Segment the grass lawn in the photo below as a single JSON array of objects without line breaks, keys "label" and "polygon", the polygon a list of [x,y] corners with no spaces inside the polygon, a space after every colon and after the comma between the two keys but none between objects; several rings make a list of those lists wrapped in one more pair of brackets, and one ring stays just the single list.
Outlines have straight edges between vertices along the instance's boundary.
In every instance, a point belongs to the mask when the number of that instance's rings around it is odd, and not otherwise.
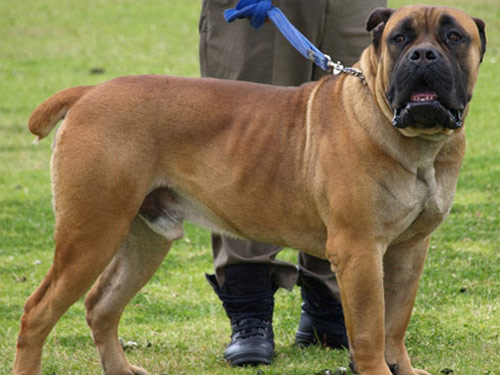
[{"label": "grass lawn", "polygon": [[[90,0],[81,2],[66,0],[8,0],[0,2],[0,360],[0,374],[10,373],[23,303],[47,272],[53,257],[53,224],[49,175],[50,139],[32,147],[33,137],[26,128],[28,117],[37,104],[58,90],[74,85],[93,84],[121,75],[150,73],[199,76],[197,49],[200,0]],[[434,235],[412,321],[407,334],[408,347],[415,366],[424,367],[433,374],[445,373],[448,368],[458,375],[500,374],[500,90],[500,2],[496,0],[446,0],[433,3],[458,6],[486,21],[489,45],[467,122],[468,148],[453,209],[448,220]],[[348,365],[348,354],[316,348],[301,350],[292,345],[300,311],[299,289],[289,293],[281,290],[276,294],[275,327],[277,357],[272,366],[253,368],[231,368],[222,361],[222,353],[229,339],[230,328],[220,303],[205,280],[204,272],[212,273],[211,255],[208,232],[186,224],[187,236],[177,243],[156,275],[131,303],[122,320],[120,336],[138,343],[138,348],[129,351],[130,361],[156,374],[326,374],[325,370]],[[50,336],[45,347],[43,374],[101,374],[101,368],[86,325],[84,308],[81,300],[63,317]],[[280,257],[295,262],[296,253],[285,249]],[[394,7],[409,3],[405,0],[389,1]]]}]

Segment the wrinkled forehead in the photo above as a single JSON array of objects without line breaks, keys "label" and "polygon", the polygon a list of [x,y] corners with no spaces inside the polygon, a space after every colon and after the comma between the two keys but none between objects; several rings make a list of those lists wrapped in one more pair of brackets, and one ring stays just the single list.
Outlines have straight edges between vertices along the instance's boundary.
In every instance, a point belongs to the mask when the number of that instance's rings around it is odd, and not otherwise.
[{"label": "wrinkled forehead", "polygon": [[408,6],[399,9],[391,16],[387,24],[386,31],[409,30],[417,31],[419,34],[424,33],[431,33],[436,31],[443,27],[453,27],[461,30],[470,35],[471,38],[479,39],[479,36],[476,25],[470,16],[461,10],[449,7],[419,6]]}]

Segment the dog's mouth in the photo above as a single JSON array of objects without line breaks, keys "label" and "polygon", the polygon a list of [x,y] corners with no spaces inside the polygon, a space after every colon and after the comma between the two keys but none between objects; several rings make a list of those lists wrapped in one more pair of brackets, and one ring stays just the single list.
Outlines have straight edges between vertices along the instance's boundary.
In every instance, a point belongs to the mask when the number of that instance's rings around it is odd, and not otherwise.
[{"label": "dog's mouth", "polygon": [[428,86],[423,83],[410,92],[408,102],[400,107],[394,109],[394,116],[392,122],[395,127],[399,129],[407,129],[408,131],[403,133],[413,133],[426,134],[430,135],[439,133],[448,135],[452,133],[463,126],[463,109],[448,108],[441,103],[438,93]]},{"label": "dog's mouth", "polygon": [[438,96],[436,92],[431,89],[427,87],[421,87],[410,94],[410,103],[415,103],[430,102],[438,100]]}]

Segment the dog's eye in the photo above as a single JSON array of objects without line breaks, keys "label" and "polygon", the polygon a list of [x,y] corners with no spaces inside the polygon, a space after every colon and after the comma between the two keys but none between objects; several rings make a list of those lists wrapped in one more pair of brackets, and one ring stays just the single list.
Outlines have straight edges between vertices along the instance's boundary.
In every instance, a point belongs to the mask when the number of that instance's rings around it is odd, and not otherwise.
[{"label": "dog's eye", "polygon": [[406,37],[405,36],[401,34],[398,34],[394,36],[393,39],[394,42],[399,44],[404,42],[406,41]]},{"label": "dog's eye", "polygon": [[458,33],[454,31],[453,31],[448,34],[448,40],[452,42],[459,42],[462,38],[462,36]]}]

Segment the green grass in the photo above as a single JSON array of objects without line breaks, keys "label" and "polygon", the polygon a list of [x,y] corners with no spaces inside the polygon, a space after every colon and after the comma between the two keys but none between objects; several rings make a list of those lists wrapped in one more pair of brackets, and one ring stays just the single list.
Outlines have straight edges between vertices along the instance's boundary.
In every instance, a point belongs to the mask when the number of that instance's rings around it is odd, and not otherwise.
[{"label": "green grass", "polygon": [[[36,105],[59,89],[74,85],[98,83],[118,75],[152,73],[198,76],[197,29],[200,0],[137,1],[133,0],[91,0],[83,2],[64,0],[0,1],[0,359],[0,373],[10,373],[23,303],[49,269],[53,254],[53,219],[49,175],[50,141],[42,142],[37,148],[31,145],[33,137],[26,128],[27,118]],[[489,44],[467,123],[468,150],[460,178],[454,207],[448,221],[435,233],[408,334],[408,346],[415,365],[438,375],[444,367],[462,375],[500,374],[500,91],[500,3],[496,0],[447,0],[438,3],[458,6],[486,21]],[[231,332],[223,310],[204,278],[204,272],[212,272],[209,234],[187,224],[187,237],[176,244],[159,271],[131,303],[123,318],[120,334],[124,339],[138,342],[139,347],[129,352],[130,360],[156,374],[318,374],[348,363],[347,353],[314,348],[300,350],[292,345],[300,311],[299,291],[279,291],[276,296],[275,324],[277,357],[271,367],[231,369],[220,359]],[[86,325],[83,305],[80,300],[61,320],[49,338],[45,348],[43,374],[101,374],[101,369]],[[296,254],[287,249],[280,257],[294,261]],[[401,6],[406,0],[390,1],[391,6]],[[103,74],[90,74],[93,68],[105,69]]]}]

